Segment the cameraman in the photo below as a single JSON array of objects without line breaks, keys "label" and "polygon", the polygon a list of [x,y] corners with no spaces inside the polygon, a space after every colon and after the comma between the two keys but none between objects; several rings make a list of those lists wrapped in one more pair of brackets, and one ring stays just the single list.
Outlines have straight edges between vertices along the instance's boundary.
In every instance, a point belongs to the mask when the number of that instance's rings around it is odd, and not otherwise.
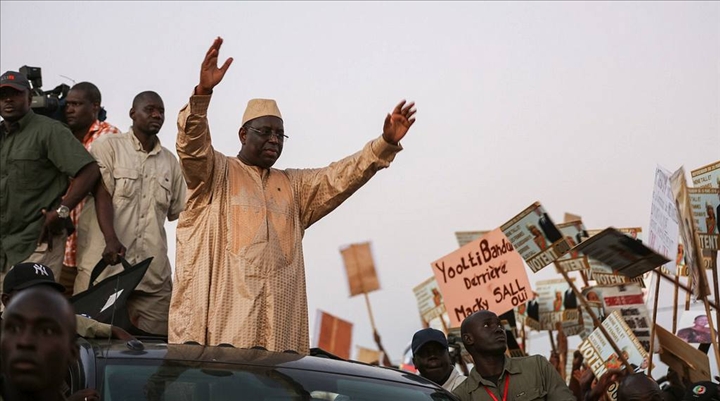
[{"label": "cameraman", "polygon": [[412,340],[413,362],[422,377],[434,382],[448,391],[452,391],[456,387],[465,381],[466,377],[459,373],[452,362],[450,354],[447,340],[443,332],[430,328],[426,328],[415,333]]},{"label": "cameraman", "polygon": [[[61,271],[70,212],[93,188],[100,176],[99,168],[94,159],[60,122],[34,113],[31,108],[31,89],[27,77],[17,72],[9,71],[0,76],[0,116],[4,119],[0,125],[0,227],[0,279],[13,265],[23,262],[36,262],[50,267],[59,280]],[[72,188],[68,191],[70,178],[74,178]]]}]

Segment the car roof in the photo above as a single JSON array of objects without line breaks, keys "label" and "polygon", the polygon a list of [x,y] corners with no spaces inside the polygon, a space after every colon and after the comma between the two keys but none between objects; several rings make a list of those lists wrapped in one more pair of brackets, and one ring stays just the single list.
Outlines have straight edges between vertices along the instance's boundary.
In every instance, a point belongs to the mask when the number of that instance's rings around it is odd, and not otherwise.
[{"label": "car roof", "polygon": [[195,344],[170,344],[156,340],[142,340],[142,349],[132,349],[127,342],[118,340],[98,341],[81,339],[79,345],[94,354],[96,359],[117,360],[155,360],[172,361],[176,363],[189,362],[198,362],[207,367],[227,368],[256,367],[293,369],[371,378],[427,387],[438,388],[435,384],[415,374],[397,369],[370,365],[355,361],[346,361],[320,350],[313,355],[303,355],[268,351],[263,349],[246,349],[229,346],[207,346]]}]

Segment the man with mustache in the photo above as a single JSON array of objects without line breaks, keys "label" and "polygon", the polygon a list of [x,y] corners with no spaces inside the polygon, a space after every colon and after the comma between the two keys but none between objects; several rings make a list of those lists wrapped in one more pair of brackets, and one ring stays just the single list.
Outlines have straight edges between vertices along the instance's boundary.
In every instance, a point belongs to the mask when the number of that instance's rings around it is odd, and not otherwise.
[{"label": "man with mustache", "polygon": [[504,401],[521,399],[525,400],[574,401],[575,397],[555,369],[544,357],[537,355],[527,357],[511,358],[505,355],[507,344],[506,334],[500,320],[496,314],[485,309],[474,313],[463,320],[461,330],[463,344],[473,358],[474,366],[468,378],[453,391],[462,401]]},{"label": "man with mustache", "polygon": [[[32,96],[30,84],[25,76],[17,72],[7,71],[0,78],[0,115],[4,119],[0,124],[0,281],[10,267],[22,262],[36,262],[49,266],[59,280],[61,273],[66,235],[72,231],[68,218],[70,212],[94,187],[99,177],[98,165],[85,149],[61,123],[33,112],[31,105]],[[68,191],[70,179],[74,183]]]},{"label": "man with mustache", "polygon": [[[167,243],[164,225],[166,220],[174,221],[184,208],[186,185],[180,167],[174,155],[161,145],[157,136],[164,122],[164,104],[158,93],[147,91],[136,95],[129,113],[133,123],[128,133],[102,136],[94,142],[91,151],[99,164],[103,183],[96,192],[94,205],[87,203],[80,216],[78,230],[78,275],[75,288],[76,294],[88,288],[91,271],[103,256],[112,264],[124,250],[127,261],[134,264],[153,256],[152,262],[145,276],[128,300],[128,310],[132,323],[144,332],[160,335],[167,335],[168,314],[172,290],[171,269],[167,253]],[[99,280],[123,270],[119,265],[105,271]]]},{"label": "man with mustache", "polygon": [[177,343],[192,341],[212,345],[227,343],[239,347],[259,346],[276,351],[293,350],[306,355],[309,351],[308,317],[302,242],[305,230],[337,207],[382,169],[387,167],[401,149],[400,142],[414,122],[413,103],[401,102],[385,119],[382,136],[370,142],[359,152],[321,169],[272,169],[281,154],[286,138],[282,116],[275,101],[266,99],[250,100],[243,116],[238,135],[242,146],[237,157],[228,157],[214,150],[208,125],[207,112],[214,87],[221,81],[232,61],[228,59],[219,69],[217,65],[222,38],[217,38],[209,49],[201,66],[200,81],[189,101],[178,116],[177,152],[189,187],[188,202],[178,224],[175,281],[171,308],[169,341]]},{"label": "man with mustache", "polygon": [[443,332],[432,328],[426,328],[415,333],[412,340],[413,363],[418,370],[421,376],[435,383],[450,392],[467,378],[459,373],[454,365],[449,352],[449,346],[446,338]]},{"label": "man with mustache", "polygon": [[0,349],[2,358],[2,378],[0,382],[0,398],[6,400],[29,401],[57,401],[64,400],[62,389],[69,364],[75,361],[78,356],[78,348],[75,341],[75,314],[67,299],[58,291],[48,286],[35,286],[19,292],[8,305],[3,315]]}]

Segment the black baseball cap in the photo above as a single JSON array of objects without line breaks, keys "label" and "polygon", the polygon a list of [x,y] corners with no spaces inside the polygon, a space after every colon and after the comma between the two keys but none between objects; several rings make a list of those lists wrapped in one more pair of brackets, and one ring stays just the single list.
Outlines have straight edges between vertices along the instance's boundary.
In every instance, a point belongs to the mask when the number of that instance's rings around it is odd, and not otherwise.
[{"label": "black baseball cap", "polygon": [[6,275],[3,282],[3,293],[8,294],[14,291],[17,291],[38,285],[47,285],[61,292],[65,292],[65,287],[61,284],[56,282],[52,271],[50,267],[36,263],[20,263],[11,268]]},{"label": "black baseball cap", "polygon": [[19,91],[27,90],[31,90],[30,84],[25,75],[18,72],[12,71],[7,71],[0,76],[0,88],[5,87],[10,87]]},{"label": "black baseball cap", "polygon": [[701,381],[692,384],[687,389],[683,398],[683,401],[720,401],[720,395],[718,389],[718,384],[710,381]]},{"label": "black baseball cap", "polygon": [[431,328],[427,328],[419,331],[415,333],[413,337],[411,347],[414,355],[417,353],[419,349],[429,342],[436,342],[442,345],[446,350],[448,347],[448,343],[445,334],[441,331]]}]

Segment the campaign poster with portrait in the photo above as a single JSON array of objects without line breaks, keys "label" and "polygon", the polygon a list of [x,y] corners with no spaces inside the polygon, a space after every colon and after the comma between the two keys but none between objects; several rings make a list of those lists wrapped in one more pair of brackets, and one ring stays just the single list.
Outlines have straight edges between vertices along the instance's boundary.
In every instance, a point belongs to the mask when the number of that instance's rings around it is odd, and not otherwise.
[{"label": "campaign poster with portrait", "polygon": [[[619,369],[623,367],[622,361],[609,342],[599,328],[595,330],[580,344],[579,349],[584,357],[584,361],[597,377],[602,377],[609,369]],[[619,311],[615,311],[607,316],[602,324],[613,341],[621,351],[629,363],[643,369],[647,368],[648,364],[648,354],[634,335],[623,319]]]},{"label": "campaign poster with portrait", "polygon": [[563,279],[550,279],[536,282],[536,289],[538,296],[538,312],[540,325],[543,330],[554,330],[557,323],[561,323],[564,329],[578,324],[579,320],[578,301],[569,284]]},{"label": "campaign poster with portrait", "polygon": [[703,303],[699,302],[694,304],[686,311],[682,311],[676,334],[677,337],[686,342],[692,344],[711,343],[711,339],[712,339],[706,311]]},{"label": "campaign poster with portrait", "polygon": [[574,248],[583,241],[589,238],[589,234],[581,220],[574,220],[574,221],[557,224],[557,227],[565,238],[570,247],[570,251],[558,259],[558,264],[565,272],[576,271],[586,271],[590,269],[589,258]]},{"label": "campaign poster with portrait", "polygon": [[529,299],[532,291],[523,260],[500,229],[498,228],[433,262],[431,266],[443,297],[443,301],[450,318],[451,327],[459,327],[464,318],[479,310],[490,310],[499,316],[515,308]]},{"label": "campaign poster with portrait", "polygon": [[718,220],[718,213],[720,213],[720,189],[707,187],[708,188],[688,188],[692,210],[692,214],[700,241],[700,245],[703,250],[709,250],[714,251],[718,250],[718,241],[720,238],[720,220]]},{"label": "campaign poster with portrait", "polygon": [[438,284],[434,276],[429,278],[414,288],[413,291],[416,298],[419,313],[424,323],[433,328],[446,332],[449,325],[449,319]]},{"label": "campaign poster with portrait", "polygon": [[562,234],[540,203],[535,202],[509,221],[501,226],[502,231],[525,261],[533,272],[537,272],[569,251],[570,247]]},{"label": "campaign poster with portrait", "polygon": [[[593,286],[591,287],[587,287],[582,290],[582,294],[586,299],[589,306],[593,311],[599,321],[603,321],[605,316],[602,299],[602,292],[605,287]],[[595,330],[595,326],[591,316],[584,306],[580,306],[583,330],[580,334],[580,336],[583,340]]]}]

